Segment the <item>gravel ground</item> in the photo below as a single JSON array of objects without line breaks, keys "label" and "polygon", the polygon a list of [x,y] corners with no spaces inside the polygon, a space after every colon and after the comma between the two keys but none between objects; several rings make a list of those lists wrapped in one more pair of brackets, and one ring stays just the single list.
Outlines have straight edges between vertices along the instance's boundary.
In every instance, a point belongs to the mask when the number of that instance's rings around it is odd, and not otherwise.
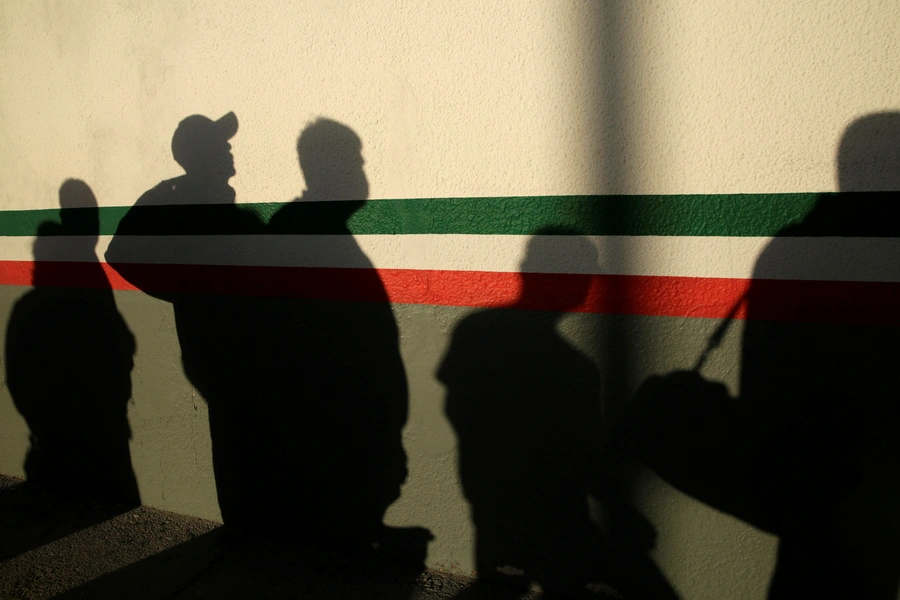
[{"label": "gravel ground", "polygon": [[[142,599],[251,598],[430,600],[550,599],[549,595],[523,591],[495,583],[476,583],[471,580],[389,562],[373,557],[352,557],[283,540],[266,539],[232,532],[220,524],[143,507],[110,506],[73,494],[62,495],[46,493],[17,479],[0,476],[0,599],[89,598]],[[590,597],[601,600],[603,595],[593,593]]]}]

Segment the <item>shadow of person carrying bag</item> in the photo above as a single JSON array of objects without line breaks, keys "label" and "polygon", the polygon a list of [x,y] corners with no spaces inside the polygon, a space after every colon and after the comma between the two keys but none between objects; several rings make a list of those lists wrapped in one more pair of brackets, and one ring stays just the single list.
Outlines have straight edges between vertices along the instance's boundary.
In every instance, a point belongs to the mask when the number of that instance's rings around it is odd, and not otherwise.
[{"label": "shadow of person carrying bag", "polygon": [[619,442],[629,456],[636,457],[676,489],[764,531],[781,536],[819,527],[840,495],[855,486],[858,478],[851,453],[845,452],[857,435],[852,414],[838,393],[819,387],[805,394],[787,395],[774,405],[760,405],[759,398],[732,397],[722,383],[705,379],[700,373],[709,354],[717,347],[745,299],[741,299],[718,327],[693,369],[649,377],[638,389],[621,423]]},{"label": "shadow of person carrying bag", "polygon": [[741,429],[736,402],[722,383],[707,380],[694,370],[650,377],[641,385],[627,411],[621,433],[631,455],[636,457],[673,487],[717,509],[735,516],[763,530],[772,530],[773,524],[764,516],[758,492],[761,488],[752,483],[756,470],[749,447],[748,432]]}]

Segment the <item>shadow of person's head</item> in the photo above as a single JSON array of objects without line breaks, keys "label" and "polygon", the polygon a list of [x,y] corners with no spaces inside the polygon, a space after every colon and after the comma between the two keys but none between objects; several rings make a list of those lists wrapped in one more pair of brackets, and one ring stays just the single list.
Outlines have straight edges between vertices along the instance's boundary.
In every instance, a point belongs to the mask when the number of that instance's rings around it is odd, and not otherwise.
[{"label": "shadow of person's head", "polygon": [[238,131],[238,119],[232,111],[215,121],[201,115],[191,115],[181,121],[173,135],[171,148],[174,159],[185,171],[188,177],[197,180],[203,180],[221,184],[235,175],[234,161],[229,141]]},{"label": "shadow of person's head", "polygon": [[97,208],[98,204],[95,195],[89,186],[83,181],[79,179],[67,179],[62,184],[59,191],[59,201],[61,209],[76,209],[80,208],[85,209]]},{"label": "shadow of person's head", "polygon": [[565,311],[575,309],[584,303],[591,286],[592,274],[596,272],[599,259],[597,248],[587,239],[571,228],[556,226],[540,228],[529,241],[525,259],[520,266],[522,289],[518,303],[526,309],[532,305],[545,305],[555,311]]},{"label": "shadow of person's head", "polygon": [[99,211],[97,201],[93,191],[84,181],[77,179],[66,179],[59,189],[60,216],[63,230],[69,235],[91,236],[95,238],[100,234]]},{"label": "shadow of person's head", "polygon": [[39,285],[44,271],[43,264],[48,261],[69,261],[96,262],[95,248],[100,232],[99,211],[96,199],[92,190],[84,181],[77,179],[66,179],[59,189],[60,221],[44,221],[37,227],[37,237],[33,247],[35,262],[34,284]]},{"label": "shadow of person's head", "polygon": [[362,142],[351,128],[330,119],[320,118],[304,128],[297,141],[297,150],[300,167],[306,183],[306,191],[303,197],[304,201],[346,201],[346,211],[342,211],[348,217],[364,203],[369,193],[369,185],[363,169]]},{"label": "shadow of person's head", "polygon": [[845,192],[900,191],[900,112],[885,112],[868,115],[856,120],[846,129],[842,137],[837,159],[839,190]]},{"label": "shadow of person's head", "polygon": [[860,118],[849,125],[842,136],[836,159],[836,175],[840,194],[821,194],[813,209],[804,219],[800,226],[807,234],[828,235],[870,235],[878,231],[880,235],[895,236],[900,229],[900,210],[891,202],[885,203],[884,192],[900,191],[900,112],[874,113]]}]

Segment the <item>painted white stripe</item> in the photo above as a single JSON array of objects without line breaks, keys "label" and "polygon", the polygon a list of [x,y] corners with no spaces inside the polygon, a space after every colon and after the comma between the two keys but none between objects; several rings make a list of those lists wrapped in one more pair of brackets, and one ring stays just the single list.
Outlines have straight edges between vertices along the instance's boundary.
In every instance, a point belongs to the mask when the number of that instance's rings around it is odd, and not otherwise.
[{"label": "painted white stripe", "polygon": [[[121,240],[119,261],[161,264],[183,264],[363,268],[373,265],[378,268],[437,270],[521,271],[557,273],[582,273],[731,278],[757,277],[783,279],[900,282],[900,238],[788,238],[621,236],[600,237],[542,236],[536,251],[525,262],[530,236],[455,235],[363,235],[355,237],[310,235],[304,236],[265,235],[261,236],[135,236]],[[91,239],[86,237],[42,238],[38,251],[43,260],[79,260]],[[34,237],[0,237],[0,260],[33,260]],[[113,236],[101,236],[95,250],[102,259]],[[597,251],[596,259],[590,256],[585,240]],[[767,257],[756,266],[764,249]]]}]

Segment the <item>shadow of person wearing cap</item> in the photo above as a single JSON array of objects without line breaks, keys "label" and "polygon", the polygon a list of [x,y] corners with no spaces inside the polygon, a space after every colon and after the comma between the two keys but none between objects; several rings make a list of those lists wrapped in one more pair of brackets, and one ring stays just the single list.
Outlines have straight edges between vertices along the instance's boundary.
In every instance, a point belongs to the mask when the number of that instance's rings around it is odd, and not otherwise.
[{"label": "shadow of person wearing cap", "polygon": [[216,121],[200,115],[191,115],[180,122],[172,138],[172,155],[186,174],[164,181],[142,195],[121,221],[106,254],[107,261],[129,282],[150,295],[172,303],[185,374],[209,405],[209,416],[217,494],[224,523],[239,524],[251,521],[256,510],[254,495],[259,486],[240,486],[239,479],[254,471],[258,458],[250,441],[261,434],[256,385],[258,378],[256,325],[257,301],[229,287],[229,279],[220,265],[239,265],[244,248],[237,237],[224,244],[219,236],[262,233],[264,225],[257,215],[234,204],[235,194],[228,181],[235,173],[229,140],[239,127],[234,113],[229,113]]}]

